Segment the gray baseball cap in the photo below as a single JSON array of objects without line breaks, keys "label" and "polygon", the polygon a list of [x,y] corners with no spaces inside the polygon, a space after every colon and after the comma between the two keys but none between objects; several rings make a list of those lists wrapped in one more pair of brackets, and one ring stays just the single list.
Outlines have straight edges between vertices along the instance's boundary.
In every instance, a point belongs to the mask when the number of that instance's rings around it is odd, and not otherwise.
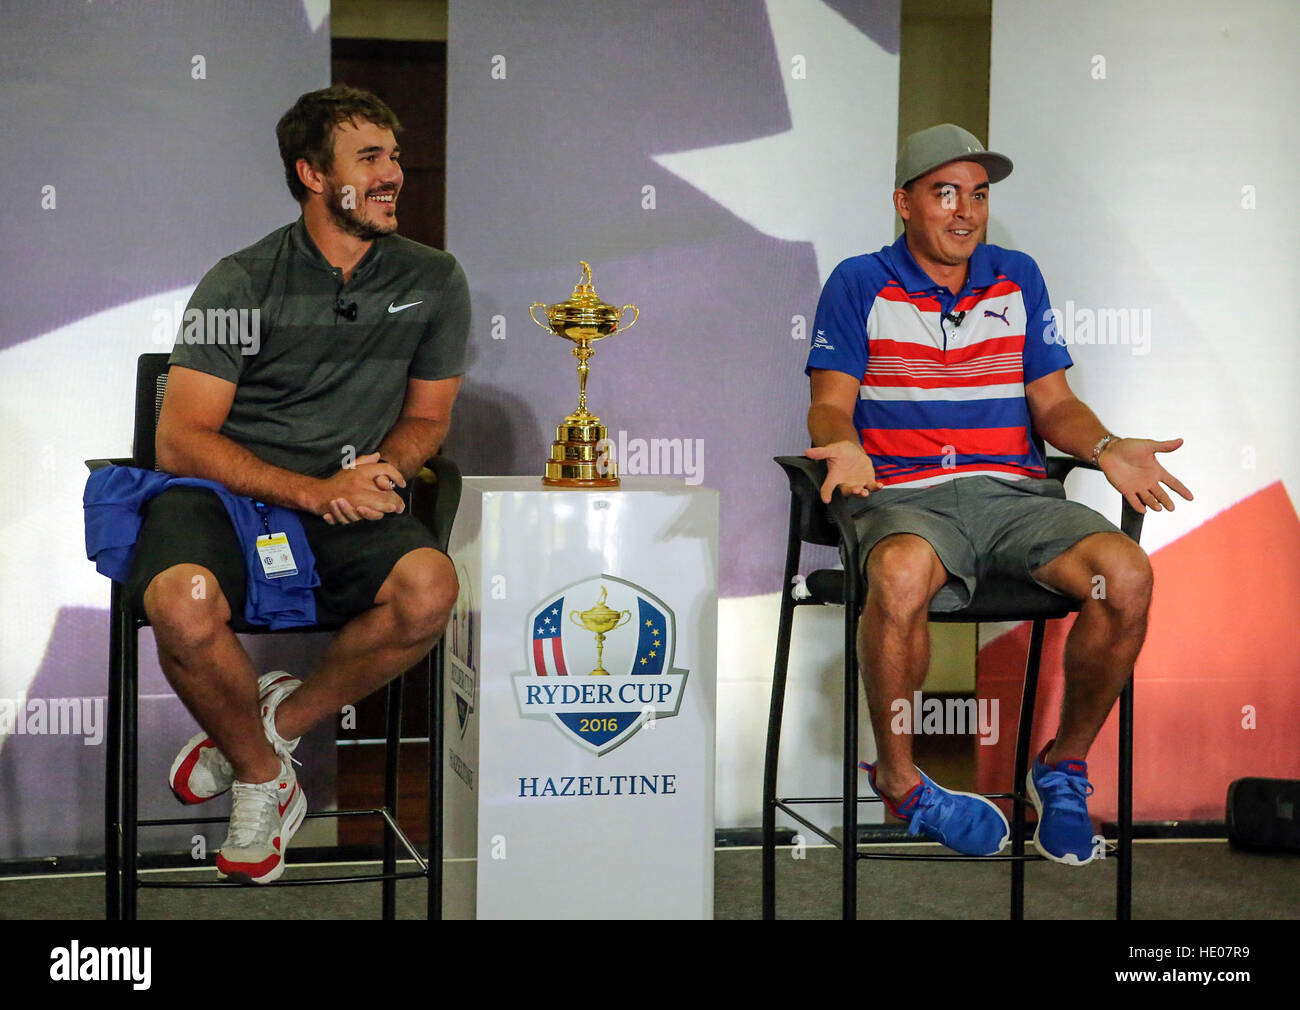
[{"label": "gray baseball cap", "polygon": [[1005,179],[1012,171],[1012,161],[1004,155],[987,151],[976,137],[964,129],[951,123],[944,123],[914,133],[907,137],[902,146],[896,164],[895,187],[899,188],[940,166],[955,161],[973,161],[985,166],[991,184]]}]

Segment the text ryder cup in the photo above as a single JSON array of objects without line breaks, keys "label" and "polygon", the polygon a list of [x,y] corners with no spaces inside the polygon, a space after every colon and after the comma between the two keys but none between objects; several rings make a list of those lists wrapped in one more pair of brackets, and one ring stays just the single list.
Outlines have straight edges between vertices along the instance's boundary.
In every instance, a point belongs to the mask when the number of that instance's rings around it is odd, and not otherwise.
[{"label": "text ryder cup", "polygon": [[540,777],[520,777],[519,798],[532,798],[549,796],[564,797],[592,797],[615,796],[672,795],[676,793],[676,774],[570,776]]},{"label": "text ryder cup", "polygon": [[674,685],[670,682],[657,681],[650,683],[640,682],[619,684],[615,693],[612,684],[604,683],[563,684],[559,685],[539,684],[528,684],[525,688],[525,704],[530,705],[565,706],[580,704],[585,705],[622,704],[638,706],[647,705],[661,705],[672,696]]}]

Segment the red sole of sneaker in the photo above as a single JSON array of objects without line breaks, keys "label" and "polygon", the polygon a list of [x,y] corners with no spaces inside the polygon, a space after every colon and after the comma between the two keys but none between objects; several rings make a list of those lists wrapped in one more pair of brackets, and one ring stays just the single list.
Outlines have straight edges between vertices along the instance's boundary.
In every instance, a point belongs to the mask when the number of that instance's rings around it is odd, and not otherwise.
[{"label": "red sole of sneaker", "polygon": [[305,819],[307,808],[305,794],[299,789],[294,811],[281,828],[282,843],[281,852],[255,864],[227,862],[219,852],[216,860],[218,879],[245,884],[266,884],[277,880],[283,873],[286,865],[283,853]]},{"label": "red sole of sneaker", "polygon": [[232,881],[236,883],[255,884],[270,883],[282,875],[284,868],[284,859],[279,853],[257,864],[226,863],[218,855],[217,866],[219,879]]},{"label": "red sole of sneaker", "polygon": [[179,755],[169,772],[169,785],[173,794],[184,805],[195,805],[203,803],[219,794],[208,797],[199,796],[191,791],[187,785],[190,775],[197,764],[206,743],[214,747],[209,738],[200,736],[193,739],[182,752],[183,758]]}]

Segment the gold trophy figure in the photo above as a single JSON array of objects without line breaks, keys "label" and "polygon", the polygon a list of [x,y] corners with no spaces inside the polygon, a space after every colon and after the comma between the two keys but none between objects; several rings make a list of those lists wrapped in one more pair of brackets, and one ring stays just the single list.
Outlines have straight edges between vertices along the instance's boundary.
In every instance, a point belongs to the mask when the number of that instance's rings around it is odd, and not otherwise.
[{"label": "gold trophy figure", "polygon": [[591,608],[582,612],[575,610],[571,611],[570,618],[573,623],[595,633],[597,649],[597,665],[590,675],[597,676],[608,676],[609,672],[602,667],[603,645],[606,633],[625,625],[632,616],[629,610],[618,612],[606,605],[607,590],[602,585],[599,601]]},{"label": "gold trophy figure", "polygon": [[[623,314],[630,309],[634,314],[632,321],[621,329],[630,329],[640,316],[636,305],[624,305],[621,309],[601,302],[592,286],[590,264],[581,260],[582,276],[567,301],[550,305],[539,302],[530,304],[530,318],[540,326],[575,343],[572,353],[577,358],[580,391],[578,410],[567,415],[557,429],[543,480],[544,485],[574,488],[605,488],[620,486],[616,464],[606,430],[599,417],[587,410],[586,386],[589,369],[588,361],[594,354],[593,343],[618,331]],[[543,308],[548,322],[542,323],[533,313],[538,306]]]}]

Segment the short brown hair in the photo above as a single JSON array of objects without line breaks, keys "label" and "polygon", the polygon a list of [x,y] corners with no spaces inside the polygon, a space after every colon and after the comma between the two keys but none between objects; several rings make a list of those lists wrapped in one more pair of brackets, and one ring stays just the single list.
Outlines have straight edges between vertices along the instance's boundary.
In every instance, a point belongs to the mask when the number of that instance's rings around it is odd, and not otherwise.
[{"label": "short brown hair", "polygon": [[319,172],[329,172],[333,166],[333,147],[335,127],[345,121],[367,121],[398,133],[402,127],[396,115],[379,97],[368,91],[343,84],[336,84],[328,88],[303,94],[278,122],[276,132],[287,184],[295,200],[302,204],[309,192],[298,177],[296,164],[299,159],[305,159]]}]

